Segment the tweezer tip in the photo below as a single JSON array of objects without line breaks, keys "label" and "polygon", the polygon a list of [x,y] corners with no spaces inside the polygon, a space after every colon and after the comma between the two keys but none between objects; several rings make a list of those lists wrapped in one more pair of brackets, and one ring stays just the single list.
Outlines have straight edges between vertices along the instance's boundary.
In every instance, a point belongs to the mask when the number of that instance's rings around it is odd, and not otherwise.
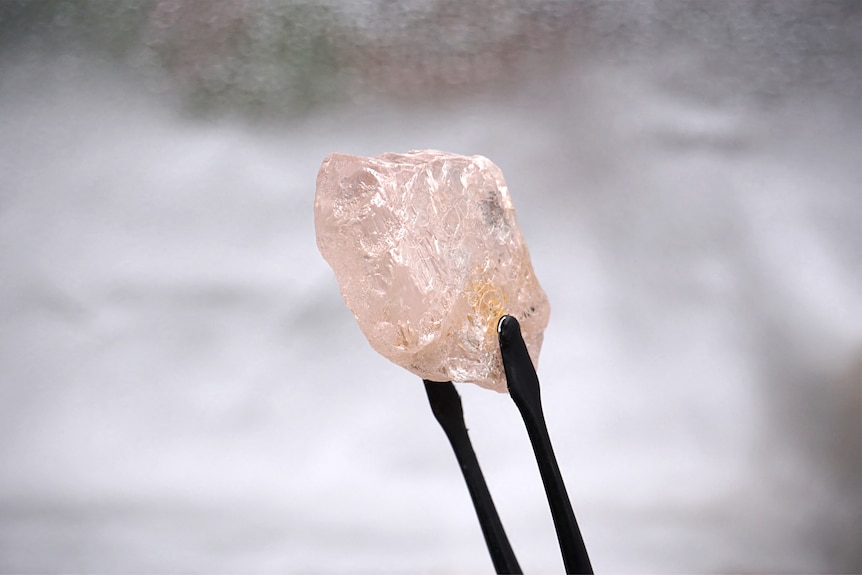
[{"label": "tweezer tip", "polygon": [[514,317],[510,315],[505,315],[500,318],[497,327],[498,336],[501,341],[507,340],[520,332],[520,326],[518,320]]}]

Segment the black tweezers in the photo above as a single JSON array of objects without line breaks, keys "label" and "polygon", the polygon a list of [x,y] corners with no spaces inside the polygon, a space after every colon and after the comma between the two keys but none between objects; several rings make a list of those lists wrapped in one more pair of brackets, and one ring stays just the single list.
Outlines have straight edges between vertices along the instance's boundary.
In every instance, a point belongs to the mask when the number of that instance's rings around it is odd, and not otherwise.
[{"label": "black tweezers", "polygon": [[[554,522],[566,572],[570,574],[592,574],[593,570],[557,463],[546,426],[541,403],[539,382],[522,336],[519,323],[514,317],[506,315],[500,319],[497,329],[502,359],[510,394],[521,414],[534,451]],[[501,522],[481,470],[467,432],[460,397],[451,382],[435,382],[423,380],[432,411],[450,442],[463,474],[495,569],[498,574],[522,572]]]}]

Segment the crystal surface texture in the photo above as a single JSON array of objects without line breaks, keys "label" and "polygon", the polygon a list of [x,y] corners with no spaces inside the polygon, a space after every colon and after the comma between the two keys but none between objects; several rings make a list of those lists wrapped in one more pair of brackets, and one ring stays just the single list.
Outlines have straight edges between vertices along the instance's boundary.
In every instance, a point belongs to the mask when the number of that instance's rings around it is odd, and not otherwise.
[{"label": "crystal surface texture", "polygon": [[469,157],[432,150],[425,150],[367,158],[336,153],[325,157],[318,175],[314,210],[317,242],[322,255],[334,271],[344,299],[374,350],[426,380],[469,382],[504,393],[507,388],[496,333],[499,318],[508,313],[518,319],[534,365],[536,366],[550,312],[549,302],[534,273],[528,250],[516,221],[514,208],[500,168],[483,156]]}]

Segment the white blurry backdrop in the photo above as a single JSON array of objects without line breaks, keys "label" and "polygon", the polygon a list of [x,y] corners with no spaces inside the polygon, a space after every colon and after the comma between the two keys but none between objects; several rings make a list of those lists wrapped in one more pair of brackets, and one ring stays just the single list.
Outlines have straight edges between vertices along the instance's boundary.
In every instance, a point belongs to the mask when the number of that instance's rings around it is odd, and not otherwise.
[{"label": "white blurry backdrop", "polygon": [[[554,308],[539,369],[550,432],[596,570],[606,572],[862,572],[862,155],[862,2],[520,2],[382,1],[141,2],[14,0],[0,5],[0,572],[334,572],[483,573],[491,569],[466,488],[417,378],[373,353],[342,302],[332,274],[316,250],[312,218],[315,177],[322,158],[332,150],[364,155],[426,147],[487,156],[503,168],[539,275]],[[473,442],[522,567],[535,574],[563,571],[551,520],[523,424],[509,398],[462,383],[460,389]]]}]

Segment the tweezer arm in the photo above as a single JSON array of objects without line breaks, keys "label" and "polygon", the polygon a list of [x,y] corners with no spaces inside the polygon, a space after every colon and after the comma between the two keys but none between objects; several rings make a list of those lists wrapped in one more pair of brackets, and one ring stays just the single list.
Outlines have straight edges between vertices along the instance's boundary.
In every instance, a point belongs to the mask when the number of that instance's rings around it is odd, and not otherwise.
[{"label": "tweezer arm", "polygon": [[460,397],[451,382],[435,382],[423,380],[433,414],[443,429],[452,447],[468,488],[495,569],[498,574],[509,573],[518,575],[522,572],[503,527],[489,491],[467,432]]},{"label": "tweezer arm", "polygon": [[539,382],[523,339],[518,321],[513,316],[504,316],[497,325],[502,358],[510,394],[522,416],[534,451],[554,522],[566,572],[570,574],[592,574],[593,570],[554,454],[542,409]]}]

